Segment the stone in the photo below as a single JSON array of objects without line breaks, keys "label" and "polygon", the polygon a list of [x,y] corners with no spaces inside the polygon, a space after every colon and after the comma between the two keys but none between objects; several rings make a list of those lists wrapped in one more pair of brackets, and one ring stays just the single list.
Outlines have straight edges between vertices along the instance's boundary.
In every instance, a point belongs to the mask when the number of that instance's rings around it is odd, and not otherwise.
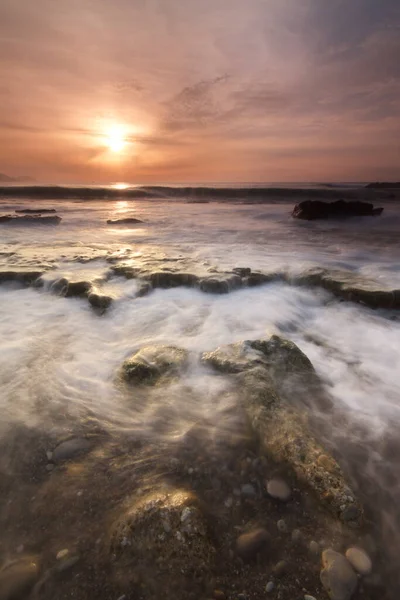
[{"label": "stone", "polygon": [[186,350],[173,346],[149,346],[143,348],[137,352],[131,357],[124,361],[122,368],[122,375],[125,380],[130,383],[153,383],[163,375],[167,375],[175,374],[184,368],[187,362],[188,354]]},{"label": "stone", "polygon": [[291,494],[291,490],[287,483],[280,479],[272,479],[267,482],[267,492],[272,498],[277,499],[283,502],[287,502],[290,498]]},{"label": "stone", "polygon": [[310,542],[309,547],[311,554],[318,555],[320,552],[320,548],[319,544],[315,541],[314,540]]},{"label": "stone", "polygon": [[283,560],[281,560],[274,566],[273,571],[274,575],[278,578],[279,578],[286,574],[289,570],[289,565],[287,561]]},{"label": "stone", "polygon": [[344,218],[360,216],[376,216],[382,214],[384,208],[374,208],[373,204],[359,201],[348,201],[340,200],[329,203],[316,200],[306,200],[296,205],[293,210],[292,217],[299,219],[311,220],[335,218]]},{"label": "stone", "polygon": [[74,297],[87,296],[92,286],[90,282],[86,281],[69,281],[65,293],[65,297]]},{"label": "stone", "polygon": [[255,497],[256,495],[256,490],[253,485],[249,484],[244,484],[243,486],[242,484],[241,491],[242,495],[248,497]]},{"label": "stone", "polygon": [[0,215],[0,223],[4,223],[18,225],[58,225],[61,221],[61,217],[56,215],[52,216],[42,216],[38,214],[34,215],[24,215],[20,216],[12,215]]},{"label": "stone", "polygon": [[246,562],[249,562],[255,559],[258,555],[266,550],[270,541],[270,537],[268,533],[265,529],[260,528],[247,533],[245,533],[239,536],[236,542],[236,551],[239,557]]},{"label": "stone", "polygon": [[361,512],[359,508],[355,505],[351,505],[343,509],[342,514],[342,519],[346,522],[358,522],[361,516]]},{"label": "stone", "polygon": [[57,560],[61,560],[65,558],[69,553],[69,550],[67,549],[62,549],[64,550],[61,550],[57,553],[56,558]]},{"label": "stone", "polygon": [[13,562],[3,567],[0,571],[0,600],[24,600],[34,586],[39,574],[39,568],[37,558],[26,558]]},{"label": "stone", "polygon": [[320,574],[320,579],[323,586],[332,600],[350,600],[356,590],[358,581],[357,575],[348,561],[343,555],[333,550],[329,549],[322,552],[322,560],[323,568]]},{"label": "stone", "polygon": [[273,591],[274,587],[275,587],[274,582],[270,581],[267,584],[265,589],[266,593],[269,593]]},{"label": "stone", "polygon": [[372,562],[370,558],[367,553],[363,550],[356,547],[352,547],[347,550],[345,555],[347,559],[352,566],[359,574],[364,575],[370,575],[372,568]]},{"label": "stone", "polygon": [[79,554],[75,556],[71,556],[70,558],[66,558],[60,561],[56,568],[59,573],[65,572],[66,571],[72,568],[78,563],[80,559],[80,558]]},{"label": "stone", "polygon": [[214,590],[213,594],[213,598],[216,600],[225,600],[226,597],[225,593],[221,590]]},{"label": "stone", "polygon": [[288,530],[286,523],[283,519],[282,519],[277,522],[277,526],[278,530],[282,533],[286,533]]},{"label": "stone", "polygon": [[305,594],[304,596],[304,600],[316,600],[316,598],[315,597],[308,594]]},{"label": "stone", "polygon": [[209,277],[201,279],[199,284],[200,290],[207,293],[220,294],[224,294],[228,293],[233,290],[241,288],[242,283],[241,276],[235,275],[219,276]]},{"label": "stone", "polygon": [[15,212],[17,214],[40,214],[57,213],[56,209],[39,208],[33,209],[29,208],[31,209],[16,209]]},{"label": "stone", "polygon": [[92,443],[88,439],[80,437],[75,437],[60,443],[54,450],[53,455],[53,461],[57,464],[65,461],[72,460],[88,452],[92,448]]},{"label": "stone", "polygon": [[107,224],[110,225],[126,225],[139,224],[144,222],[139,219],[131,217],[125,217],[127,218],[115,219],[111,219],[107,220]]},{"label": "stone", "polygon": [[94,293],[89,293],[88,298],[88,300],[90,304],[93,308],[104,310],[108,308],[111,304],[113,300],[111,297],[106,295]]},{"label": "stone", "polygon": [[302,539],[303,536],[301,531],[298,529],[294,529],[291,535],[292,541],[295,543],[300,543]]},{"label": "stone", "polygon": [[196,275],[189,273],[178,272],[164,271],[157,272],[151,273],[150,278],[151,285],[155,288],[163,288],[186,287],[195,287],[198,283],[199,279]]}]

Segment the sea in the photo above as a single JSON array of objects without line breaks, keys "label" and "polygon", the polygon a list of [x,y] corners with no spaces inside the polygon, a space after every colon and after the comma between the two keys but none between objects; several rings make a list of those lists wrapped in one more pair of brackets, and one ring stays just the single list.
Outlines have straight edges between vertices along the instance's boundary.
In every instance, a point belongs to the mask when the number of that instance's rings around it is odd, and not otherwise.
[{"label": "sea", "polygon": [[[366,502],[368,520],[374,523],[378,560],[391,561],[394,571],[400,547],[400,316],[397,310],[371,308],[333,296],[329,291],[316,287],[290,284],[290,279],[314,267],[351,274],[384,289],[400,290],[400,201],[386,192],[374,192],[373,203],[385,209],[380,217],[359,217],[341,221],[302,221],[291,218],[292,206],[303,199],[372,198],[372,193],[359,184],[331,184],[179,186],[133,186],[117,184],[110,186],[14,186],[0,191],[0,211],[4,214],[37,207],[55,210],[62,220],[58,225],[24,223],[0,224],[0,271],[27,270],[43,272],[42,286],[25,286],[14,280],[0,285],[0,405],[1,471],[9,503],[14,495],[20,511],[27,510],[42,480],[33,481],[24,505],[20,497],[22,471],[18,465],[31,465],[32,455],[42,466],[44,479],[53,475],[46,471],[46,454],[57,441],[92,427],[117,441],[129,436],[161,443],[166,453],[197,423],[207,423],[211,453],[221,439],[231,436],[236,427],[235,398],[224,378],[211,378],[194,358],[182,384],[176,384],[168,396],[158,393],[151,402],[127,401],[114,379],[124,359],[146,346],[164,344],[184,348],[194,356],[234,342],[267,338],[275,334],[291,340],[308,356],[334,405],[334,414],[327,412],[321,441],[338,460],[355,491]],[[124,263],[136,268],[183,269],[204,276],[245,268],[266,273],[285,273],[286,277],[255,287],[246,287],[223,294],[207,294],[196,288],[155,289],[146,296],[138,295],[140,283],[136,278],[127,279],[112,271],[113,265]],[[62,297],[54,283],[63,279],[89,282],[113,301],[105,313],[95,312],[84,297]],[[34,533],[13,528],[13,537],[6,536],[0,551],[10,556],[23,544],[31,544]],[[141,222],[123,226],[108,225],[106,221],[134,217]],[[11,514],[3,509],[0,516],[3,521]]]}]

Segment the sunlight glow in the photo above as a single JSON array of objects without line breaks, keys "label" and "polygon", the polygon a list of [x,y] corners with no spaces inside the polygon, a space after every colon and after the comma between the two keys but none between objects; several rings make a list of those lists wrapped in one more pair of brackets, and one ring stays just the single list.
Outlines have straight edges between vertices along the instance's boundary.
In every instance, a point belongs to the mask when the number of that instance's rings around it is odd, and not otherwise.
[{"label": "sunlight glow", "polygon": [[122,152],[127,144],[126,129],[123,125],[116,124],[109,127],[106,133],[106,143],[110,151],[117,153]]}]

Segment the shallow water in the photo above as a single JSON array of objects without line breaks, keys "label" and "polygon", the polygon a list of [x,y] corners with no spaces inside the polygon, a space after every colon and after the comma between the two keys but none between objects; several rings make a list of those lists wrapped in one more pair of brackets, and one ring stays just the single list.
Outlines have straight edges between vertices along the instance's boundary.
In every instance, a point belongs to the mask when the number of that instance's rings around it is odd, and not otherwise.
[{"label": "shallow water", "polygon": [[[385,538],[396,548],[400,548],[396,507],[400,497],[399,453],[396,433],[400,424],[400,321],[390,320],[386,312],[340,302],[325,291],[291,286],[279,281],[254,289],[243,289],[217,297],[192,289],[157,289],[147,297],[137,298],[138,282],[114,276],[101,283],[103,291],[114,298],[113,306],[102,317],[93,312],[85,299],[59,297],[49,292],[50,283],[63,276],[92,280],[110,273],[106,253],[123,253],[128,249],[139,262],[155,252],[159,258],[189,258],[199,269],[245,267],[267,271],[288,270],[296,274],[312,264],[351,270],[394,288],[400,286],[400,214],[398,205],[388,203],[382,218],[359,218],[340,224],[292,221],[288,203],[257,205],[137,201],[94,201],[83,203],[59,200],[55,203],[40,201],[40,206],[55,206],[63,219],[59,226],[1,227],[0,257],[4,266],[44,264],[53,267],[46,274],[43,289],[21,289],[10,283],[0,288],[0,408],[2,416],[0,430],[4,435],[18,424],[57,436],[73,431],[76,424],[89,418],[114,435],[126,432],[172,445],[197,423],[205,421],[212,423],[214,437],[230,435],[235,430],[234,399],[224,378],[213,378],[197,360],[198,353],[237,341],[262,338],[277,333],[294,341],[311,360],[339,414],[346,415],[341,425],[330,426],[330,414],[324,428],[325,441],[334,449],[365,497],[369,497],[368,486],[374,486],[374,502],[380,502]],[[162,393],[154,393],[151,403],[128,399],[116,383],[116,375],[123,359],[144,346],[161,343],[184,347],[191,352],[191,366],[184,380],[172,387],[167,400]],[[107,227],[105,220],[134,215],[145,222],[130,228]],[[2,200],[4,212],[33,204],[20,200],[14,204]]]}]

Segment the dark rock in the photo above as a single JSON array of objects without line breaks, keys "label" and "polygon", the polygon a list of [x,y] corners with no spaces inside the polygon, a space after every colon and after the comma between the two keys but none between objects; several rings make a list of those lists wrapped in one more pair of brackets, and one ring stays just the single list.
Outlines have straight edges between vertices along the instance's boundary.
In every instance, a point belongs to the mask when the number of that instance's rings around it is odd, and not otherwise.
[{"label": "dark rock", "polygon": [[16,208],[15,213],[20,214],[38,214],[57,213],[56,209],[36,208],[38,209],[17,209]]},{"label": "dark rock", "polygon": [[32,589],[39,575],[39,570],[37,558],[25,558],[12,563],[2,568],[0,572],[0,600],[24,600]]},{"label": "dark rock", "polygon": [[183,369],[187,361],[188,355],[186,350],[173,346],[150,346],[141,349],[130,358],[125,361],[122,366],[122,375],[125,380],[131,383],[152,383],[164,375],[172,375]]},{"label": "dark rock", "polygon": [[65,293],[65,297],[72,297],[87,296],[92,286],[90,282],[84,281],[77,281],[73,282],[69,281]]},{"label": "dark rock", "polygon": [[15,270],[0,270],[0,283],[3,283],[15,281],[21,283],[25,285],[32,285],[36,281],[43,275],[43,271],[34,271],[22,269],[17,269]]},{"label": "dark rock", "polygon": [[239,557],[248,562],[256,559],[258,555],[266,550],[270,541],[270,537],[268,533],[265,529],[260,528],[245,534],[240,535],[236,542],[236,551]]},{"label": "dark rock", "polygon": [[354,505],[352,505],[345,508],[342,513],[342,519],[346,522],[356,522],[360,520],[361,515],[360,511],[358,507]]},{"label": "dark rock", "polygon": [[125,225],[138,224],[143,223],[143,221],[139,219],[131,217],[126,217],[128,218],[115,219],[111,219],[107,220],[107,224],[110,225]]},{"label": "dark rock", "polygon": [[332,550],[327,550],[322,553],[322,560],[323,568],[320,575],[321,582],[331,599],[332,600],[350,600],[357,587],[358,579],[356,574],[350,564],[344,556],[339,553]]},{"label": "dark rock", "polygon": [[55,225],[61,223],[61,217],[57,216],[24,215],[23,216],[7,215],[0,215],[0,223],[30,225],[42,224]]},{"label": "dark rock", "polygon": [[111,304],[112,302],[112,298],[108,296],[100,294],[94,293],[89,293],[88,298],[88,300],[92,307],[103,310],[107,309]]},{"label": "dark rock", "polygon": [[339,200],[334,202],[328,203],[316,200],[307,200],[300,203],[294,207],[292,214],[294,218],[310,220],[333,218],[345,218],[359,216],[374,216],[379,215],[383,212],[383,208],[374,208],[373,204],[359,201],[349,201]]},{"label": "dark rock", "polygon": [[204,581],[210,579],[216,552],[211,540],[207,522],[197,498],[193,493],[184,489],[161,488],[139,499],[134,500],[132,505],[127,507],[126,498],[118,514],[118,518],[111,532],[110,548],[112,556],[117,556],[114,567],[117,579],[121,578],[126,589],[139,582],[147,598],[204,598]]},{"label": "dark rock", "polygon": [[287,561],[283,560],[281,560],[274,566],[273,571],[274,575],[278,578],[279,578],[288,573],[289,569],[289,565]]},{"label": "dark rock", "polygon": [[245,284],[249,287],[255,287],[276,281],[280,281],[284,279],[283,273],[272,273],[266,274],[258,272],[253,272],[245,278]]},{"label": "dark rock", "polygon": [[250,276],[251,272],[251,268],[237,267],[235,268],[233,268],[232,271],[233,273],[240,276],[241,277],[245,277]]},{"label": "dark rock", "polygon": [[141,283],[136,293],[136,297],[143,297],[149,294],[152,290],[153,289],[151,284],[146,282],[142,283]]},{"label": "dark rock", "polygon": [[57,464],[70,460],[72,460],[88,452],[92,448],[92,444],[87,438],[75,437],[60,443],[55,449],[52,456],[52,460]]},{"label": "dark rock", "polygon": [[241,288],[242,282],[241,278],[237,275],[232,275],[230,276],[217,276],[204,278],[200,280],[200,287],[201,291],[208,293],[219,294],[223,294],[228,293],[233,290]]},{"label": "dark rock", "polygon": [[188,273],[175,272],[163,271],[158,271],[160,272],[155,272],[150,275],[150,282],[154,288],[169,288],[185,286],[189,287],[193,287],[197,285],[199,279],[196,275]]}]

